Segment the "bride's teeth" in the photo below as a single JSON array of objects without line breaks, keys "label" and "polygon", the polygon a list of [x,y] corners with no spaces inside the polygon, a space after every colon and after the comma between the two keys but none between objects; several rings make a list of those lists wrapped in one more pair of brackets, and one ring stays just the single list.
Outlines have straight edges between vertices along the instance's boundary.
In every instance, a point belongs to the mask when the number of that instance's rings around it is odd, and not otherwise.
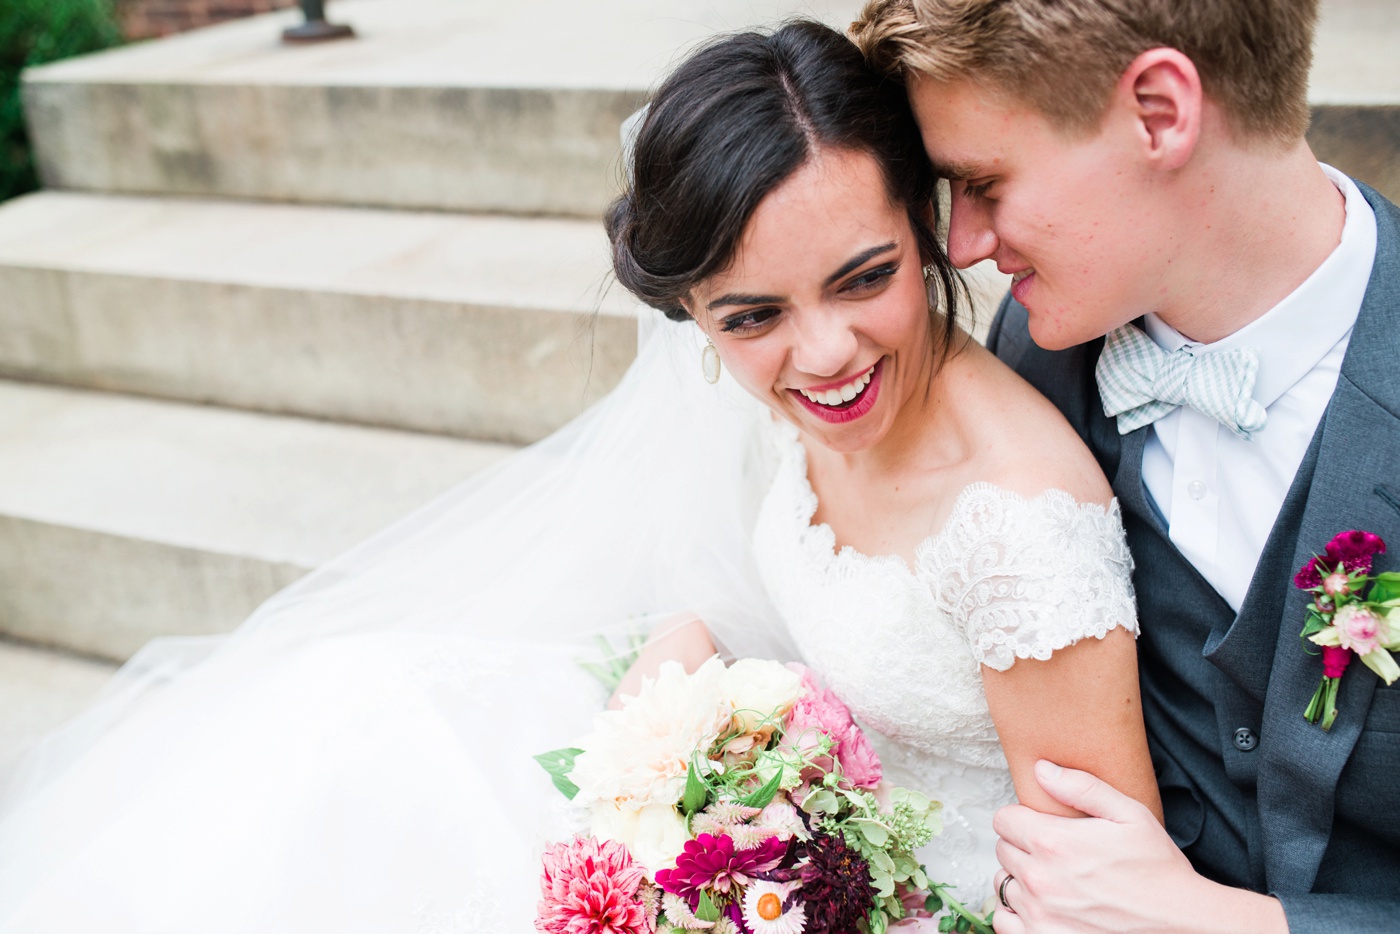
[{"label": "bride's teeth", "polygon": [[811,391],[804,389],[798,390],[803,396],[815,403],[830,406],[836,406],[851,401],[857,396],[869,385],[873,378],[874,365],[869,370],[841,388],[822,391]]}]

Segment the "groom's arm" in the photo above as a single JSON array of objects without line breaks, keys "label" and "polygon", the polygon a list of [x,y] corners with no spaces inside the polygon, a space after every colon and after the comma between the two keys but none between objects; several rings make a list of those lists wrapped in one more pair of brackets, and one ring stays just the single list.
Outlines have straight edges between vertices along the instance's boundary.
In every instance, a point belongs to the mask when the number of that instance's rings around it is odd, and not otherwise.
[{"label": "groom's arm", "polygon": [[1338,931],[1354,932],[1354,934],[1391,934],[1400,929],[1400,898],[1328,894],[1276,895],[1282,904],[1291,934],[1331,934]]},{"label": "groom's arm", "polygon": [[1050,796],[1091,816],[1080,820],[1051,817],[1014,804],[998,813],[994,826],[1001,838],[996,849],[1000,862],[1016,879],[1005,888],[1012,911],[998,911],[995,919],[997,934],[1016,934],[1038,930],[1156,931],[1287,932],[1294,934],[1334,934],[1339,931],[1373,934],[1400,930],[1400,900],[1387,890],[1374,896],[1323,894],[1264,895],[1222,885],[1199,876],[1163,830],[1139,804],[1085,772],[1057,768],[1041,762],[1036,776]]}]

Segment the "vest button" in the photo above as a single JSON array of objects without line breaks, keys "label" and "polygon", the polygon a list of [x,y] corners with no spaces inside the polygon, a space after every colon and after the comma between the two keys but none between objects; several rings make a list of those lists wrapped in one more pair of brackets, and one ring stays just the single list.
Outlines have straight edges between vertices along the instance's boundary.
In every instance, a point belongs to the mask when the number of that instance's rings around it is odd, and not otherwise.
[{"label": "vest button", "polygon": [[1247,728],[1241,727],[1234,732],[1233,742],[1235,747],[1240,751],[1247,752],[1254,750],[1258,744],[1258,736],[1251,730]]}]

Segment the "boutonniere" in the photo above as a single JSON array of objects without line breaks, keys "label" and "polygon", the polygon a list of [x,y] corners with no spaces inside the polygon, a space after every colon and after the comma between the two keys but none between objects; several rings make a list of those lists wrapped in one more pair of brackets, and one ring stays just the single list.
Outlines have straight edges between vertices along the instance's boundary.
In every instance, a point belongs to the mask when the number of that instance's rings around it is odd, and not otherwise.
[{"label": "boutonniere", "polygon": [[1400,668],[1390,651],[1400,649],[1400,573],[1386,572],[1371,576],[1374,555],[1385,552],[1385,541],[1370,532],[1355,530],[1339,533],[1327,546],[1324,555],[1317,556],[1295,575],[1294,585],[1314,596],[1300,637],[1321,647],[1323,678],[1303,716],[1329,731],[1337,716],[1336,698],[1341,678],[1355,655],[1390,686],[1400,675]]}]

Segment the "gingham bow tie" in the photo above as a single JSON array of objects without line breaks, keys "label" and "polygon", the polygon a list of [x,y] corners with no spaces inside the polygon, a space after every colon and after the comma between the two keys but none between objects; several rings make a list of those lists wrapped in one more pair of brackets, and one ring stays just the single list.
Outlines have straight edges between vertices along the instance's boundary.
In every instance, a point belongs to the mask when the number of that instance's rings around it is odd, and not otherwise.
[{"label": "gingham bow tie", "polygon": [[1169,354],[1136,326],[1126,325],[1110,332],[1096,367],[1096,376],[1106,415],[1117,417],[1118,433],[1125,435],[1157,420],[1183,404],[1225,425],[1245,440],[1264,427],[1268,414],[1252,396],[1259,368],[1257,350],[1247,349],[1197,353],[1189,345]]}]

